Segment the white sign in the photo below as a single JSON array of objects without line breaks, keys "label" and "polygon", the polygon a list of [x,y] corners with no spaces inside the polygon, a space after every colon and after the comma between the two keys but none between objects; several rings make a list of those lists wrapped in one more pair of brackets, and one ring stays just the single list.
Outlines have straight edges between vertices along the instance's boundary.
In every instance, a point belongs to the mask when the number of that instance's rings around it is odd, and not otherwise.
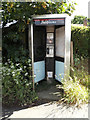
[{"label": "white sign", "polygon": [[53,72],[47,72],[48,78],[52,78],[53,76]]}]

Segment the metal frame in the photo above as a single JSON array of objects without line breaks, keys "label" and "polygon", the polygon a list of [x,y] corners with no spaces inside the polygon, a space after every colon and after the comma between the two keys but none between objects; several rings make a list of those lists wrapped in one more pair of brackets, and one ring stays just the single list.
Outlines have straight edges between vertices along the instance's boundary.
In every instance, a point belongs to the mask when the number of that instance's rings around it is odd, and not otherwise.
[{"label": "metal frame", "polygon": [[[34,57],[33,57],[33,39],[31,39],[32,37],[31,36],[32,34],[31,34],[31,29],[32,29],[33,32],[33,29],[31,28],[34,26],[30,25],[28,26],[28,47],[29,47],[29,57],[32,58],[32,63],[31,64],[32,64],[32,73],[31,73],[31,71],[30,71],[30,74],[32,74],[32,77],[33,79],[32,79],[33,80],[33,91],[34,91],[34,78],[33,78],[33,75],[34,75],[34,68],[33,68],[33,62],[34,60],[33,61]],[[32,27],[31,26],[32,26]]]},{"label": "metal frame", "polygon": [[65,18],[65,63],[64,61],[65,65],[64,67],[65,71],[64,74],[65,74],[64,78],[68,78],[70,71],[70,46],[71,32],[70,33],[71,29],[71,25],[70,21],[71,23],[70,18],[67,14],[48,14],[46,15],[34,15],[32,16],[31,27],[31,44],[32,58],[32,68],[33,82],[33,91],[34,89],[34,59],[33,44],[33,20],[36,19],[43,19],[48,18],[46,19],[53,18]]},{"label": "metal frame", "polygon": [[35,90],[34,79],[34,56],[33,43],[33,21],[31,21],[31,25],[29,27],[29,55],[32,59],[32,75],[33,87],[33,92]]},{"label": "metal frame", "polygon": [[70,70],[70,47],[71,35],[71,31],[70,33],[71,29],[71,21],[69,17],[66,17],[65,22],[65,64],[64,69],[65,67],[65,71],[64,75],[65,73],[64,78],[67,79],[69,78]]},{"label": "metal frame", "polygon": [[65,18],[69,16],[66,14],[46,14],[44,15],[33,15],[32,17],[32,21],[33,19],[37,19],[50,18]]},{"label": "metal frame", "polygon": [[29,57],[31,58],[32,57],[31,53],[32,55],[31,48],[31,25],[29,25],[28,28],[28,41],[29,53]]}]

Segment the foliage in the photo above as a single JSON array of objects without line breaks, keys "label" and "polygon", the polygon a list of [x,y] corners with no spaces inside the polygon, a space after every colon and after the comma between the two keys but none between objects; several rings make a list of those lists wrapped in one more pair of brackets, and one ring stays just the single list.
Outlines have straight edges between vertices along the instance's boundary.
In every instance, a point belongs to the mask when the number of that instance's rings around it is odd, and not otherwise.
[{"label": "foliage", "polygon": [[68,80],[64,79],[61,80],[62,84],[63,85],[58,85],[58,88],[62,88],[64,91],[63,97],[62,99],[63,101],[68,103],[71,104],[76,104],[77,106],[83,103],[88,103],[88,99],[90,99],[88,93],[89,91],[87,90],[90,90],[90,81],[88,80],[90,76],[88,74],[87,63],[87,59],[84,59],[82,56],[80,60],[80,58],[77,58],[76,57],[77,61],[75,61],[75,66],[72,68],[71,66],[71,70],[72,74],[70,75]]},{"label": "foliage", "polygon": [[88,22],[87,25],[90,26],[90,18],[88,18]]},{"label": "foliage", "polygon": [[82,57],[88,57],[88,49],[90,51],[89,45],[88,44],[90,37],[90,28],[89,27],[85,27],[79,26],[81,27],[77,26],[72,26],[71,29],[71,40],[73,41],[74,47],[73,51],[74,53],[74,57],[75,59],[78,55],[78,57],[84,56]]},{"label": "foliage", "polygon": [[71,1],[72,2],[67,3],[63,2],[52,2],[48,1],[50,2],[3,2],[2,5],[2,11],[3,9],[2,16],[3,26],[4,26],[8,23],[14,21],[12,20],[16,20],[19,24],[19,29],[23,31],[24,31],[26,23],[27,24],[29,24],[31,17],[31,15],[39,14],[37,15],[43,14],[47,14],[58,13],[56,14],[66,13],[70,15],[72,14],[75,9],[75,7],[76,3]]},{"label": "foliage", "polygon": [[81,105],[79,104],[88,103],[88,77],[89,75],[83,70],[79,70],[75,68],[76,69],[72,68],[73,72],[73,76],[71,76],[73,77],[69,76],[69,80],[63,79],[62,80],[62,85],[58,85],[58,88],[62,88],[64,90],[64,94],[62,100],[67,103],[70,104],[76,104],[77,106]]},{"label": "foliage", "polygon": [[[3,27],[2,32],[3,35],[2,36],[3,44],[2,42],[3,52],[3,57],[4,57],[3,61],[5,62],[7,58],[13,58],[13,60],[15,55],[15,61],[18,60],[18,57],[16,57],[22,55],[17,51],[21,51],[21,49],[26,48],[27,43],[28,45],[27,39],[29,39],[25,36],[28,36],[28,30],[27,32],[28,27],[28,23],[29,24],[31,20],[31,16],[33,15],[50,14],[55,13],[59,14],[66,13],[70,15],[72,14],[75,9],[75,7],[76,3],[71,1],[71,2],[66,3],[64,2],[53,2],[50,1],[46,2],[2,2],[2,23]],[[8,23],[14,22],[15,21],[17,22],[9,26],[9,28],[5,27],[7,24]],[[24,50],[25,52],[25,49]],[[26,51],[27,53],[27,50]]]},{"label": "foliage", "polygon": [[61,83],[63,83],[63,87],[62,87],[64,90],[64,99],[63,100],[68,103],[72,104],[76,104],[79,105],[86,102],[87,104],[88,100],[88,89],[84,86],[80,84],[79,83],[78,79],[75,78],[75,75],[73,80],[70,76],[70,80],[66,81],[68,80],[65,80]]},{"label": "foliage", "polygon": [[[25,44],[24,47],[22,41],[20,41],[20,39],[21,33],[19,37],[17,32],[17,28],[15,29],[11,28],[13,29],[9,29],[9,33],[8,35],[7,29],[5,32],[3,36],[3,49],[2,53],[3,57],[3,77],[2,81],[3,87],[2,93],[3,92],[2,96],[3,98],[3,104],[6,105],[13,105],[15,103],[21,105],[29,104],[33,102],[36,98],[37,99],[36,93],[32,91],[32,83],[31,70],[31,62],[30,58],[28,59],[29,54],[28,53],[28,49],[25,48]],[[12,32],[14,33],[16,32],[18,37],[17,40],[14,40],[14,36],[12,34]],[[13,37],[13,39],[11,38],[11,34]],[[24,36],[23,39],[24,41]],[[9,61],[7,60],[10,59]]]},{"label": "foliage", "polygon": [[[2,24],[3,30],[2,28],[3,36],[3,41],[2,45],[3,49],[3,69],[2,67],[3,73],[3,77],[2,81],[3,89],[3,104],[7,104],[10,105],[14,103],[17,103],[22,105],[31,103],[32,102],[37,98],[34,92],[32,92],[32,85],[31,78],[29,72],[29,67],[30,69],[32,68],[28,65],[27,58],[28,54],[28,50],[25,45],[26,41],[24,41],[24,36],[29,36],[25,34],[25,33],[29,23],[30,23],[32,14],[33,15],[50,14],[55,13],[59,14],[66,13],[70,15],[72,14],[75,9],[76,2],[69,2],[68,4],[63,2],[52,2],[48,1],[50,2],[2,2]],[[11,29],[11,28],[6,31],[4,30],[8,28],[5,28],[8,22],[9,23],[16,21],[15,25],[16,26]],[[11,60],[7,61],[8,57]],[[14,26],[13,24],[12,26]]]},{"label": "foliage", "polygon": [[27,39],[28,35],[28,31],[26,29],[24,33],[20,32],[22,33],[19,33],[18,30],[17,24],[13,24],[15,25],[11,25],[9,28],[5,27],[7,28],[3,28],[2,33],[3,34],[2,39],[3,40],[2,43],[2,52],[3,62],[6,62],[8,58],[9,59],[12,59],[13,62],[22,62],[23,59],[23,62],[26,56],[28,57],[28,44]]},{"label": "foliage", "polygon": [[73,20],[72,18],[72,22],[71,20],[72,24],[83,24],[83,22],[86,18],[87,20],[87,24],[89,27],[90,23],[90,18],[88,18],[85,16],[80,16],[76,15],[74,18]]},{"label": "foliage", "polygon": [[73,76],[77,76],[75,77],[79,79],[78,80],[80,83],[81,84],[85,86],[85,87],[89,87],[87,86],[90,85],[90,81],[88,81],[88,76],[89,78],[88,71],[88,60],[83,58],[83,57],[79,58],[75,58],[75,62],[74,66],[75,66],[73,70],[73,68],[71,69],[75,72],[73,72]]},{"label": "foliage", "polygon": [[10,45],[4,44],[7,45],[4,49],[4,45],[3,48],[3,53],[2,51],[3,55],[3,63],[4,63],[8,60],[6,59],[11,59],[12,61],[12,62],[16,63],[21,62],[19,63],[24,63],[25,59],[27,59],[28,55],[28,49],[23,48],[22,46],[17,46],[19,45],[15,46],[13,43],[12,47],[10,43]]},{"label": "foliage", "polygon": [[14,64],[9,58],[7,63],[3,64],[2,71],[2,76],[3,74],[2,81],[2,94],[3,104],[6,105],[14,105],[12,104],[24,105],[32,103],[35,99],[37,99],[36,93],[34,91],[33,93],[32,86],[32,77],[30,75],[31,65],[31,61],[30,59],[26,60],[24,58],[24,63],[18,63]]},{"label": "foliage", "polygon": [[84,21],[86,17],[84,16],[80,16],[76,15],[72,21],[72,24],[83,24],[83,20]]}]

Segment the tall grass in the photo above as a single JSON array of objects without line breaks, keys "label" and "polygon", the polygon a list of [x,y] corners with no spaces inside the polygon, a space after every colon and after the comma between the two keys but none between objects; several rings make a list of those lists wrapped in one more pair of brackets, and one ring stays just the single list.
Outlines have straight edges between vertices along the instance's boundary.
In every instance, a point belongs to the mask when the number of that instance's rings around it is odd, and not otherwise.
[{"label": "tall grass", "polygon": [[[90,90],[90,81],[88,80],[90,76],[88,74],[88,69],[87,71],[83,63],[81,61],[80,63],[78,66],[76,66],[72,68],[71,69],[72,73],[71,77],[70,75],[68,80],[66,79],[62,79],[62,85],[58,85],[58,88],[62,88],[64,91],[62,100],[64,101],[62,102],[66,102],[66,103],[79,105],[84,103],[88,103],[88,99],[89,99],[88,93]],[[81,66],[80,64],[81,64],[82,64]]]}]

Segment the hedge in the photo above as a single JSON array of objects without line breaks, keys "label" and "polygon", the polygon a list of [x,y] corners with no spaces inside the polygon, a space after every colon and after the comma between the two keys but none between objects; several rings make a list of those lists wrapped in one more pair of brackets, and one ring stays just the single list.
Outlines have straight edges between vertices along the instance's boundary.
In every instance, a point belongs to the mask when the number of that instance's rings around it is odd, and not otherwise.
[{"label": "hedge", "polygon": [[71,29],[71,39],[73,42],[74,46],[73,50],[74,54],[74,57],[77,57],[78,54],[78,57],[84,56],[82,57],[88,57],[88,54],[90,50],[89,44],[90,34],[90,28],[85,26],[72,26]]}]

